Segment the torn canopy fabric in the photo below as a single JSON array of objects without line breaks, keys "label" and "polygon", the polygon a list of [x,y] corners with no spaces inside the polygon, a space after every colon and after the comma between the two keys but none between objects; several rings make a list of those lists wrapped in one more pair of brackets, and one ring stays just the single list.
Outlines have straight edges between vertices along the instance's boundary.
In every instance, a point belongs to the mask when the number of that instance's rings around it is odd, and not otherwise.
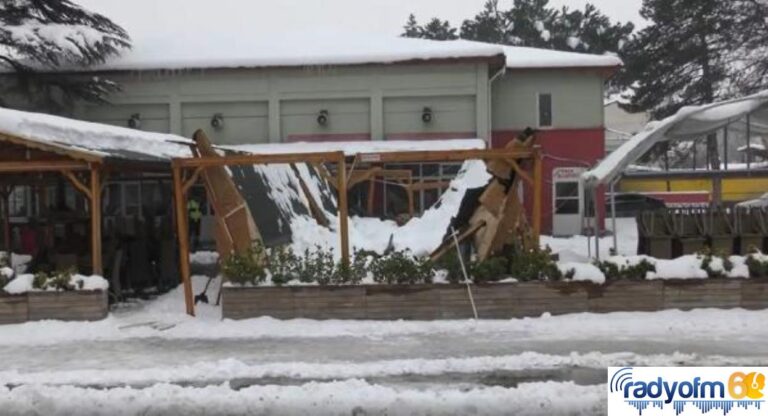
[{"label": "torn canopy fabric", "polygon": [[298,217],[305,217],[314,221],[310,208],[309,202],[302,189],[299,178],[305,182],[309,192],[327,216],[337,216],[337,211],[334,191],[329,184],[311,165],[305,163],[281,164],[230,166],[229,171],[234,182],[247,204],[266,247],[291,244],[293,236],[291,225]]},{"label": "torn canopy fabric", "polygon": [[699,106],[684,107],[675,114],[665,119],[649,123],[645,129],[631,138],[592,169],[584,173],[582,177],[587,188],[591,188],[609,184],[622,174],[631,164],[643,156],[657,143],[673,140],[695,139],[717,131],[750,114],[750,126],[755,134],[768,133],[768,90],[753,95],[731,100]]}]

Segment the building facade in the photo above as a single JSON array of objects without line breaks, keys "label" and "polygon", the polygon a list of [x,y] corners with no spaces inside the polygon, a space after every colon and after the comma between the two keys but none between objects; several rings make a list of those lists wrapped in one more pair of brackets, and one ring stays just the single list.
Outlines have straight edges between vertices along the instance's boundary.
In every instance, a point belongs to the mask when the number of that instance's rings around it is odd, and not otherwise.
[{"label": "building facade", "polygon": [[[558,234],[580,232],[578,217],[585,215],[582,200],[575,204],[570,200],[583,194],[577,176],[554,183],[553,174],[558,168],[586,169],[604,156],[603,84],[620,62],[615,58],[464,42],[437,42],[409,39],[407,53],[398,45],[398,55],[375,62],[369,55],[321,64],[308,58],[306,64],[249,66],[240,62],[230,68],[214,67],[165,68],[158,62],[133,62],[129,67],[109,66],[92,73],[72,75],[106,77],[121,84],[121,92],[109,97],[111,105],[78,104],[72,112],[74,118],[153,131],[173,133],[188,137],[202,127],[216,143],[226,145],[317,141],[434,140],[462,138],[482,138],[488,147],[501,148],[528,126],[538,130],[537,139],[545,154],[543,232]],[[410,165],[415,180],[422,178],[448,179],[458,171],[458,165]],[[383,191],[377,199],[377,215],[389,216],[397,215],[396,192]],[[425,190],[417,199],[417,210],[427,209],[439,196],[438,190]],[[457,49],[436,54],[424,45]],[[557,218],[569,218],[565,227]]]}]

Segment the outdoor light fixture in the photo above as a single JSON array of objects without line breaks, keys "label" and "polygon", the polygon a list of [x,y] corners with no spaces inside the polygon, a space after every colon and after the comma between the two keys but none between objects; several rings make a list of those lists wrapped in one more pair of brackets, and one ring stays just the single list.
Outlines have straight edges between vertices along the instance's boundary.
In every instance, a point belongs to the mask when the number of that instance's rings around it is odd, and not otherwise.
[{"label": "outdoor light fixture", "polygon": [[322,126],[325,126],[328,122],[329,114],[327,110],[321,110],[318,114],[317,119],[317,123]]},{"label": "outdoor light fixture", "polygon": [[135,113],[130,116],[130,117],[128,121],[128,126],[131,128],[135,129],[139,129],[141,126],[141,117],[139,113]]},{"label": "outdoor light fixture", "polygon": [[210,124],[213,128],[217,130],[221,129],[224,125],[224,121],[223,114],[219,113],[215,113],[213,117],[210,122]]},{"label": "outdoor light fixture", "polygon": [[424,123],[431,123],[433,118],[433,114],[431,108],[427,107],[423,107],[421,118]]}]

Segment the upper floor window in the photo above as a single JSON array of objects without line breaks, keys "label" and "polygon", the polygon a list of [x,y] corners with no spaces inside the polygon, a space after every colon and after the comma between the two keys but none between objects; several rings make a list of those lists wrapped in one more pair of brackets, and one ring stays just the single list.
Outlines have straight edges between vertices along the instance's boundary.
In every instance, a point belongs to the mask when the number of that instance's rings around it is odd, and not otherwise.
[{"label": "upper floor window", "polygon": [[552,95],[549,93],[540,93],[538,96],[538,123],[539,127],[552,127],[552,120],[553,116],[552,111]]}]

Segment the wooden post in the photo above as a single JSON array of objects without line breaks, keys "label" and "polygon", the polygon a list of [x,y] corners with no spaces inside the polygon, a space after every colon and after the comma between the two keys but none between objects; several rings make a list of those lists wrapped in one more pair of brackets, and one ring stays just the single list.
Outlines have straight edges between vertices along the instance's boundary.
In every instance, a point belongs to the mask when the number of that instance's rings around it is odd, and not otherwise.
[{"label": "wooden post", "polygon": [[337,183],[339,211],[339,226],[342,264],[349,265],[350,258],[349,247],[348,222],[348,193],[345,156],[341,154],[338,159],[337,170]]},{"label": "wooden post", "polygon": [[92,273],[98,275],[103,275],[102,254],[102,238],[101,195],[100,172],[98,165],[91,165],[91,192],[90,205],[91,217]]},{"label": "wooden post", "polygon": [[181,279],[184,286],[184,293],[186,313],[191,316],[195,316],[191,283],[189,257],[189,235],[187,215],[187,210],[185,204],[186,200],[186,196],[184,192],[184,184],[181,178],[181,169],[177,165],[172,167],[173,176],[175,216],[177,225],[177,233],[179,248],[179,255]]},{"label": "wooden post", "polygon": [[543,171],[541,152],[537,149],[533,155],[533,203],[532,222],[533,239],[537,248],[540,244],[542,199],[543,186],[542,169]]}]

